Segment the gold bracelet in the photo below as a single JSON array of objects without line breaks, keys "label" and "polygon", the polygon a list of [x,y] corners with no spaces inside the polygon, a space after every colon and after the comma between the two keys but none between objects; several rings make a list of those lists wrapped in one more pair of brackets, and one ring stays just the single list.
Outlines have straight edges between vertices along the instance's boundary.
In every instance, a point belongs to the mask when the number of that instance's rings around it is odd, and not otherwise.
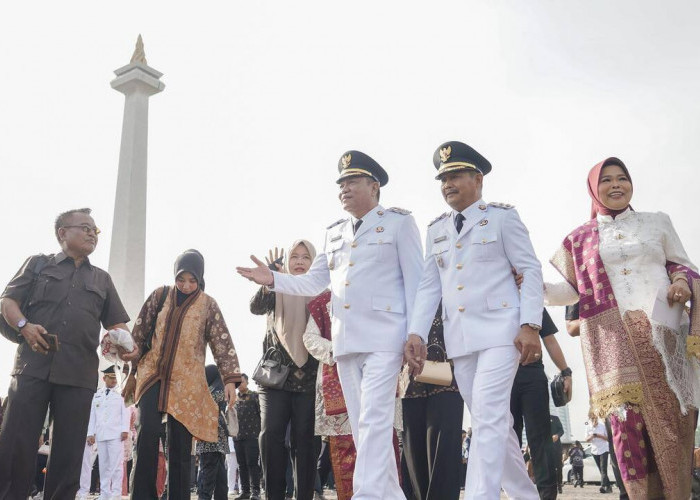
[{"label": "gold bracelet", "polygon": [[680,274],[677,275],[673,277],[672,283],[674,283],[678,281],[678,280],[682,280],[686,282],[686,284],[688,283],[688,279],[687,276]]}]

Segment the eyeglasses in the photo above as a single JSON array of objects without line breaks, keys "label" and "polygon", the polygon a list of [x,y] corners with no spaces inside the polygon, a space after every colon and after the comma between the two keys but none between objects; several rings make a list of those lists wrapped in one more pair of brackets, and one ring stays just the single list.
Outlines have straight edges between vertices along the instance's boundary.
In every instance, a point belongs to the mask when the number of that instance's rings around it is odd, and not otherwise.
[{"label": "eyeglasses", "polygon": [[92,233],[93,231],[96,236],[100,234],[101,230],[95,226],[91,226],[86,224],[84,225],[71,225],[61,226],[64,228],[80,228],[86,234]]}]

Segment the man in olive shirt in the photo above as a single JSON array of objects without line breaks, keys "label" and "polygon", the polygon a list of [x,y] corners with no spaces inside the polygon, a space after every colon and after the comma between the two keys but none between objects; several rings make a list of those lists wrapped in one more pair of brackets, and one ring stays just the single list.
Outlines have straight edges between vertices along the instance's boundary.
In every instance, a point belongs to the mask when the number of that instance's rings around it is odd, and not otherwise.
[{"label": "man in olive shirt", "polygon": [[[44,495],[45,500],[74,498],[79,486],[82,457],[92,398],[97,386],[98,374],[98,348],[101,325],[108,329],[127,328],[125,324],[129,319],[108,273],[92,265],[88,258],[97,245],[99,231],[90,215],[90,208],[63,212],[55,221],[55,235],[63,251],[55,255],[30,257],[7,286],[1,297],[0,308],[6,321],[16,329],[23,339],[17,349],[8,396],[8,406],[0,433],[0,500],[27,499],[34,472],[38,439],[49,406],[53,422],[52,450],[47,467]],[[43,335],[48,333],[58,336],[59,351],[49,351],[49,345]],[[37,259],[45,259],[45,264],[38,276],[34,275]],[[125,360],[136,359],[136,351],[121,356]]]}]

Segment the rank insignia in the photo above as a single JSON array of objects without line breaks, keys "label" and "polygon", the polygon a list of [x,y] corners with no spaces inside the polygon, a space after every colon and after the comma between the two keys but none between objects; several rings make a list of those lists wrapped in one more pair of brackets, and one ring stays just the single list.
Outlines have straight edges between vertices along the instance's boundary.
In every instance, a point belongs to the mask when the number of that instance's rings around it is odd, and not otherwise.
[{"label": "rank insignia", "polygon": [[482,226],[486,226],[488,224],[488,220],[486,219],[484,219],[480,221],[479,225]]},{"label": "rank insignia", "polygon": [[483,204],[482,204],[478,206],[479,209],[483,211],[487,209],[487,206]]},{"label": "rank insignia", "polygon": [[381,226],[377,226],[379,227],[376,227],[375,231],[378,233],[380,233],[384,232],[384,228]]}]

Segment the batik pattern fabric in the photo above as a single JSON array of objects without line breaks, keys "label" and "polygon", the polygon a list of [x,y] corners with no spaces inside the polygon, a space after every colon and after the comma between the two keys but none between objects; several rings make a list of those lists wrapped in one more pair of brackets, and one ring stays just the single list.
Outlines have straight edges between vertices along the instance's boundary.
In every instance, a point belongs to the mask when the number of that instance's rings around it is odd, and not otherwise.
[{"label": "batik pattern fabric", "polygon": [[325,291],[308,303],[310,316],[304,336],[304,344],[311,355],[320,362],[321,368],[318,372],[316,381],[315,434],[323,436],[347,436],[352,434],[344,398],[336,366],[332,354],[331,327],[329,310],[330,306],[330,291]]},{"label": "batik pattern fabric", "polygon": [[[641,423],[647,434],[655,460],[651,470],[638,463],[628,463],[635,474],[627,474],[631,498],[653,498],[654,478],[645,473],[656,468],[667,498],[688,498],[691,477],[687,474],[693,441],[687,441],[687,418],[695,414],[697,390],[692,386],[697,365],[695,345],[700,323],[691,320],[695,317],[695,294],[691,300],[690,318],[686,315],[678,332],[650,320],[652,306],[658,290],[668,288],[672,279],[680,274],[687,279],[693,293],[697,291],[698,276],[695,267],[688,259],[668,217],[664,214],[637,213],[629,210],[615,217],[599,215],[569,234],[551,262],[561,272],[572,290],[565,291],[547,286],[547,301],[555,306],[579,301],[581,341],[590,394],[591,411],[599,418],[614,417],[618,424],[634,414],[633,428]],[[624,450],[615,454],[621,458],[621,467],[627,467]]]},{"label": "batik pattern fabric", "polygon": [[155,290],[144,305],[134,327],[134,339],[142,352],[146,334],[155,320],[156,324],[152,342],[152,349],[138,362],[135,401],[139,401],[141,396],[157,382],[161,381],[158,403],[159,411],[167,413],[183,424],[194,437],[202,441],[215,442],[218,438],[218,418],[219,408],[209,392],[205,372],[205,361],[206,345],[210,347],[224,384],[240,382],[240,369],[236,350],[218,305],[214,299],[200,290],[190,294],[182,304],[177,305],[176,287],[171,287],[160,313],[155,314],[161,290]]},{"label": "batik pattern fabric", "polygon": [[225,418],[223,417],[227,405],[224,391],[220,389],[216,389],[211,392],[212,397],[218,406],[219,411],[218,420],[218,438],[215,442],[196,441],[196,453],[198,454],[216,452],[226,455],[230,452],[228,441],[228,437]]},{"label": "batik pattern fabric", "polygon": [[338,500],[350,500],[353,493],[353,478],[356,456],[356,451],[353,439],[351,435],[329,436],[331,461]]}]

